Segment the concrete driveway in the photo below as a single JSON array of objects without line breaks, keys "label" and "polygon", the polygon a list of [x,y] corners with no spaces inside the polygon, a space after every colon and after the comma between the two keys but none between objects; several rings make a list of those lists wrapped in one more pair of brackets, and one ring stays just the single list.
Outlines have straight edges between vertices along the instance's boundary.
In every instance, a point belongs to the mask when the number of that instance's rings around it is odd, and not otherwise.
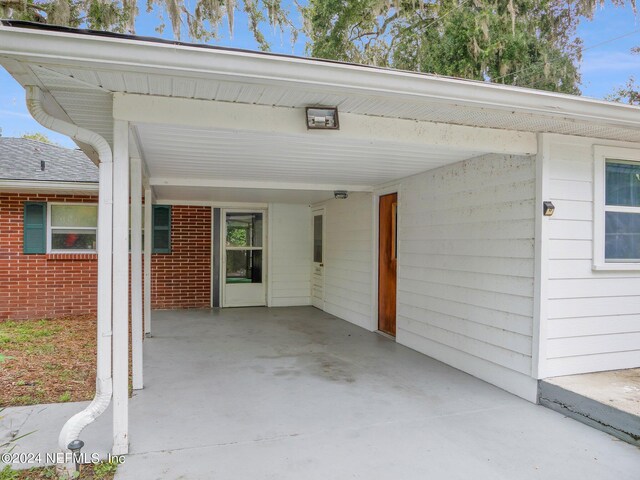
[{"label": "concrete driveway", "polygon": [[[430,358],[311,307],[154,311],[152,338],[145,341],[145,390],[136,392],[130,403],[131,454],[119,469],[116,479],[279,479],[491,479],[596,479],[637,480],[640,469],[640,449],[540,406],[536,406]],[[20,443],[19,451],[54,450],[57,433],[69,414],[81,408],[81,403],[9,409],[8,417],[21,432],[38,430]],[[111,435],[109,411],[83,433],[87,451],[107,451]]]}]

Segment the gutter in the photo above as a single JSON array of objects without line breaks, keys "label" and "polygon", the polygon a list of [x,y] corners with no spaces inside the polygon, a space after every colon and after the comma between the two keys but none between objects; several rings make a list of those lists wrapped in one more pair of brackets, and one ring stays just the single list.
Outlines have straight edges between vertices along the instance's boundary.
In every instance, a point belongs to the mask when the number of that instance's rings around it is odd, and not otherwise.
[{"label": "gutter", "polygon": [[97,334],[97,355],[96,394],[89,406],[69,419],[64,425],[59,435],[58,444],[61,451],[68,452],[67,445],[72,441],[78,439],[82,430],[104,412],[111,402],[112,392],[111,362],[112,334],[111,328],[112,318],[111,286],[112,280],[112,203],[113,159],[110,146],[102,137],[93,132],[52,116],[45,111],[44,106],[46,96],[38,86],[26,86],[27,106],[30,113],[42,126],[94,147],[99,157],[99,190],[97,245],[98,261]]},{"label": "gutter", "polygon": [[640,128],[640,108],[633,106],[576,96],[503,85],[329,61],[277,55],[172,42],[153,41],[128,35],[102,35],[80,30],[51,31],[45,28],[30,28],[7,26],[5,22],[0,28],[0,54],[21,61],[63,64],[102,69],[116,69],[158,74],[277,85],[310,87],[329,93],[336,90],[386,99],[413,101],[421,100],[479,108],[504,110],[512,113],[535,114],[567,120],[631,128]]},{"label": "gutter", "polygon": [[59,193],[81,193],[85,192],[91,194],[98,192],[98,182],[74,182],[58,181],[36,180],[22,180],[0,179],[0,191],[46,192]]}]

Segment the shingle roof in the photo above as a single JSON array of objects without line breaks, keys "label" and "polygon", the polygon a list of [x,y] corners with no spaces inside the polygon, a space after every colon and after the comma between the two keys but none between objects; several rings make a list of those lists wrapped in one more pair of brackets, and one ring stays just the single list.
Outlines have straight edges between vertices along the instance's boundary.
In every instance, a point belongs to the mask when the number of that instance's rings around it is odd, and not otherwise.
[{"label": "shingle roof", "polygon": [[[98,182],[98,167],[83,153],[79,150],[74,150],[33,140],[21,138],[0,137],[0,179],[13,180],[72,182]],[[42,170],[42,161],[44,161],[44,170]]]}]

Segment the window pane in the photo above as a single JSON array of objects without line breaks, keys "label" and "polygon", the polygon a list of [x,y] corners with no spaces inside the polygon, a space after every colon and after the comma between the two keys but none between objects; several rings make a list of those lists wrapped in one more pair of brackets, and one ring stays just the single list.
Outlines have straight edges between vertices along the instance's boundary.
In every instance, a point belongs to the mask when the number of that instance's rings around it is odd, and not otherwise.
[{"label": "window pane", "polygon": [[170,236],[169,230],[155,230],[153,237],[153,249],[156,251],[168,251],[170,247],[169,234]]},{"label": "window pane", "polygon": [[96,234],[95,230],[91,231],[83,230],[76,231],[68,229],[58,229],[52,231],[52,235],[51,244],[52,250],[96,250]]},{"label": "window pane", "polygon": [[97,206],[93,205],[51,205],[51,225],[55,227],[97,227]]},{"label": "window pane", "polygon": [[606,167],[606,205],[629,206],[640,206],[640,164],[631,164],[611,162],[607,162]]},{"label": "window pane", "polygon": [[227,250],[226,267],[226,283],[262,283],[262,250]]},{"label": "window pane", "polygon": [[226,213],[226,224],[227,232],[226,245],[229,247],[262,247],[262,233],[263,213]]},{"label": "window pane", "polygon": [[314,260],[312,260],[316,263],[322,263],[323,259],[322,260],[323,247],[322,249],[323,229],[323,215],[318,215],[314,217],[314,251],[313,249]]},{"label": "window pane", "polygon": [[640,214],[632,213],[606,212],[605,217],[605,260],[609,262],[616,262],[635,261],[640,259]]}]

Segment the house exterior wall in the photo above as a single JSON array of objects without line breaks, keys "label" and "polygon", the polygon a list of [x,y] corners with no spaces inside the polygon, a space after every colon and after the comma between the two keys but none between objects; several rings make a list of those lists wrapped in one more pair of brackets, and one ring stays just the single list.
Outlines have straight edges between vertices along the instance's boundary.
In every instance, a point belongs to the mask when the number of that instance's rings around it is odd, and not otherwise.
[{"label": "house exterior wall", "polygon": [[84,313],[92,313],[96,311],[97,286],[97,254],[55,254],[27,255],[23,254],[23,210],[25,201],[81,203],[97,203],[96,197],[65,195],[0,193],[0,320],[7,319],[43,318]]},{"label": "house exterior wall", "polygon": [[211,301],[211,267],[212,263],[211,250],[212,220],[211,206],[200,206],[173,205],[171,213],[171,254],[153,254],[151,269],[151,303],[153,309],[204,308],[209,308]]},{"label": "house exterior wall", "polygon": [[325,203],[325,226],[324,271],[324,301],[325,311],[369,330],[371,329],[372,282],[372,193],[351,193],[346,200],[331,200]]},{"label": "house exterior wall", "polygon": [[[97,295],[97,255],[93,253],[83,254],[23,254],[23,206],[25,201],[80,203],[97,203],[97,197],[82,195],[0,193],[0,319],[18,319],[55,317],[96,312]],[[173,206],[172,254],[154,254],[152,260],[152,274],[154,281],[154,288],[152,292],[152,308],[177,308],[208,307],[210,300],[211,221],[209,207]]]},{"label": "house exterior wall", "polygon": [[273,307],[306,305],[310,305],[312,251],[311,236],[311,211],[309,205],[287,204],[270,204],[269,209],[269,228],[268,232],[270,253],[270,262],[268,266],[269,290],[269,305]]},{"label": "house exterior wall", "polygon": [[443,167],[405,179],[400,184],[398,248],[398,288],[397,341],[522,397],[535,401],[537,392],[536,382],[532,377],[532,339],[534,295],[535,156],[487,155]]},{"label": "house exterior wall", "polygon": [[540,377],[547,377],[635,367],[640,367],[640,269],[629,271],[593,270],[594,210],[594,144],[640,149],[640,145],[556,135],[545,135],[543,143],[545,153],[544,170],[545,200],[552,200],[556,208],[554,215],[548,218],[542,241],[548,243],[546,262],[547,278],[541,301],[545,303],[542,329]]}]

